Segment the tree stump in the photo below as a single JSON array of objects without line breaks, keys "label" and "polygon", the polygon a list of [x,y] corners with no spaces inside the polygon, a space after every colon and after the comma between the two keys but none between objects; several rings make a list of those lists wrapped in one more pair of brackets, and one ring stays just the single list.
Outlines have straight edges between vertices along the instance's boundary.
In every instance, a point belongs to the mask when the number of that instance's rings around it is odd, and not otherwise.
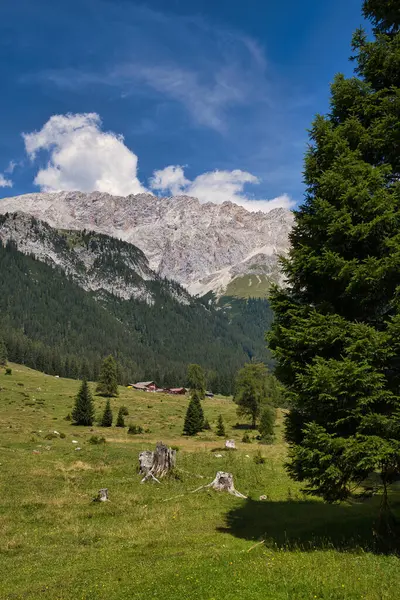
[{"label": "tree stump", "polygon": [[139,456],[140,472],[144,474],[144,476],[141,482],[143,483],[151,479],[152,479],[159,483],[158,478],[162,478],[174,468],[176,463],[176,450],[169,448],[161,442],[157,442],[156,449],[154,452],[148,451],[141,452]]},{"label": "tree stump", "polygon": [[107,488],[103,488],[99,490],[98,495],[92,500],[95,502],[103,502],[108,501],[108,490]]},{"label": "tree stump", "polygon": [[153,460],[154,452],[145,450],[147,451],[140,452],[139,455],[139,473],[146,475],[148,472],[151,468],[153,463]]},{"label": "tree stump", "polygon": [[213,481],[209,484],[203,486],[193,491],[198,491],[201,489],[210,488],[210,487],[218,491],[226,491],[231,494],[241,498],[246,498],[246,496],[237,491],[234,486],[233,477],[232,473],[221,472],[217,472],[217,473]]}]

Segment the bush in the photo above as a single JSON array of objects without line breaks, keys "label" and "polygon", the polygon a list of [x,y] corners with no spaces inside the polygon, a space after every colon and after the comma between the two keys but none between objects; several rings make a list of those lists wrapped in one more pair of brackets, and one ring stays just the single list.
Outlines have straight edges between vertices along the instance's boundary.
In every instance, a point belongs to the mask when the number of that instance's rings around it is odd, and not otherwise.
[{"label": "bush", "polygon": [[142,427],[137,425],[131,424],[128,428],[128,434],[136,435],[141,434],[145,431],[143,429]]},{"label": "bush", "polygon": [[212,430],[211,429],[211,427],[209,423],[208,419],[206,419],[203,426],[203,430],[208,431]]},{"label": "bush", "polygon": [[129,414],[128,408],[124,406],[121,406],[120,409],[121,414],[124,416],[128,416]]},{"label": "bush", "polygon": [[59,434],[60,439],[64,439],[66,438],[66,434],[62,432]]},{"label": "bush", "polygon": [[58,438],[58,435],[54,433],[49,433],[44,436],[44,439],[48,440],[52,440],[53,439]]},{"label": "bush", "polygon": [[105,440],[104,436],[92,435],[88,440],[90,444],[94,445],[105,444],[106,442],[106,438]]},{"label": "bush", "polygon": [[6,368],[5,371],[5,375],[12,375],[12,369],[10,368]]},{"label": "bush", "polygon": [[72,417],[70,413],[69,413],[65,416],[64,420],[69,421],[73,420],[72,419]]},{"label": "bush", "polygon": [[242,440],[243,443],[251,443],[252,440],[251,439],[249,433],[246,432],[243,437]]},{"label": "bush", "polygon": [[263,444],[270,445],[274,443],[275,441],[275,437],[276,436],[267,434],[267,435],[261,437],[260,443]]},{"label": "bush", "polygon": [[258,450],[253,459],[256,465],[257,464],[265,464],[266,460],[262,455],[260,450]]}]

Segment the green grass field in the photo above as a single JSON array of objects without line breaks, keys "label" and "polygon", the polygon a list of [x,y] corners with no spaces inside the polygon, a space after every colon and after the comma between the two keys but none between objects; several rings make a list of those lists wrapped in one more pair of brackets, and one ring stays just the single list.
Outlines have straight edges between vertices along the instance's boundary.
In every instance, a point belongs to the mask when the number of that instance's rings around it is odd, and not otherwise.
[{"label": "green grass field", "polygon": [[[206,399],[203,407],[213,429],[221,412],[227,425],[227,437],[236,439],[238,450],[214,457],[222,441],[209,431],[193,439],[180,436],[187,402],[185,398],[141,393],[122,388],[118,399],[111,400],[116,411],[121,404],[130,410],[125,422],[138,424],[151,432],[136,436],[128,435],[126,429],[93,427],[93,431],[71,425],[64,417],[70,412],[80,382],[52,377],[12,364],[12,376],[0,369],[0,599],[9,600],[185,599],[208,600],[394,600],[400,597],[399,557],[374,552],[372,526],[380,499],[331,506],[302,495],[299,486],[290,480],[282,467],[287,450],[282,442],[282,419],[278,419],[276,445],[241,444],[244,431],[233,427],[237,421],[234,403],[226,398]],[[141,483],[137,470],[138,451],[153,448],[158,440],[180,447],[177,456],[177,478],[162,481],[162,485]],[[192,495],[188,492],[212,480],[217,470],[233,472],[237,489],[250,497],[246,500],[206,489]],[[110,503],[90,502],[102,486],[109,489]],[[106,436],[106,444],[92,445],[88,440],[94,434]],[[260,449],[266,463],[256,464],[254,457]],[[100,415],[105,400],[96,397],[96,408]],[[54,429],[66,437],[50,436]],[[260,502],[261,493],[269,498]]]}]

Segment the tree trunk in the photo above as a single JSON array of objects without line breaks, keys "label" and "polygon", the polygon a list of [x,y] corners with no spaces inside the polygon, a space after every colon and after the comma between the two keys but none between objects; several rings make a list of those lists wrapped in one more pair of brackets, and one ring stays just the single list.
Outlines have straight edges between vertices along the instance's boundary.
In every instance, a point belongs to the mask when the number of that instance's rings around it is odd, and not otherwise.
[{"label": "tree trunk", "polygon": [[213,481],[209,484],[196,489],[193,492],[199,491],[201,489],[208,488],[212,488],[217,491],[226,491],[231,494],[241,498],[246,498],[246,496],[236,490],[234,486],[233,480],[233,476],[231,473],[221,472],[217,472],[217,473]]},{"label": "tree trunk", "polygon": [[142,480],[142,483],[151,479],[159,482],[158,479],[163,477],[173,470],[176,464],[176,450],[169,448],[161,442],[157,442],[156,449],[154,452],[146,451],[139,454],[140,472],[145,475]]}]

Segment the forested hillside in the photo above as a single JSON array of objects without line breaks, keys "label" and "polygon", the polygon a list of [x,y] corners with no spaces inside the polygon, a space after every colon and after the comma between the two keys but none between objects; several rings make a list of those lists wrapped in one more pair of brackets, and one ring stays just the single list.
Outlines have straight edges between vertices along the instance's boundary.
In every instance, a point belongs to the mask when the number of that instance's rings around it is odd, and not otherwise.
[{"label": "forested hillside", "polygon": [[[267,324],[263,316],[271,313],[266,302],[242,301],[242,310],[227,311],[193,300],[189,305],[176,300],[170,289],[178,284],[159,279],[147,281],[146,285],[152,296],[152,303],[134,298],[125,300],[107,291],[85,291],[59,267],[51,266],[17,250],[15,242],[0,243],[0,334],[4,337],[10,359],[49,373],[72,377],[87,376],[96,380],[101,359],[110,352],[117,358],[121,368],[120,379],[123,383],[133,379],[156,379],[160,385],[185,384],[186,367],[189,362],[198,362],[208,371],[208,385],[215,391],[230,393],[234,376],[238,368],[251,357],[267,358],[263,336],[263,332]],[[254,323],[254,312],[259,314],[259,326]],[[105,264],[109,260],[105,253],[103,260]]]}]

